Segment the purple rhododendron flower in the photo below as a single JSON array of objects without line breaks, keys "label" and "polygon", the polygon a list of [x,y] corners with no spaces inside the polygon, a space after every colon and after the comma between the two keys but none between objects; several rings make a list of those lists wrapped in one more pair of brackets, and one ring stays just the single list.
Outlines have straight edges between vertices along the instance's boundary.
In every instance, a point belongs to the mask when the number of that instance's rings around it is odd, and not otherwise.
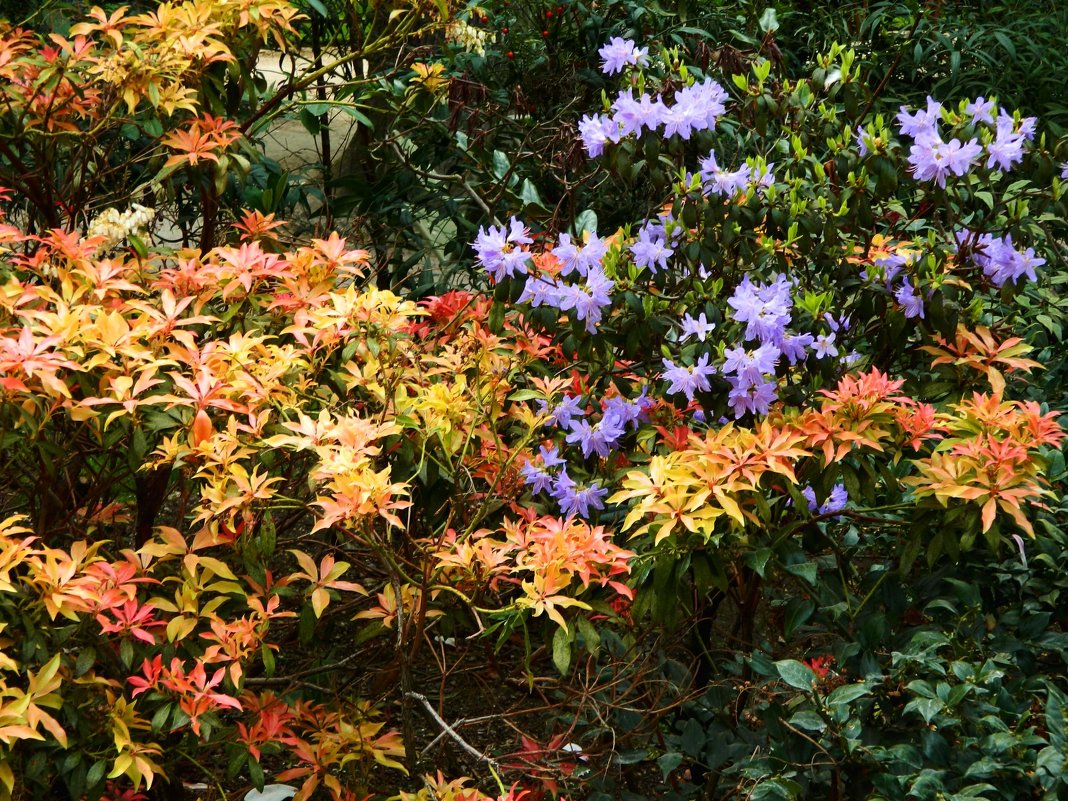
[{"label": "purple rhododendron flower", "polygon": [[965,175],[983,150],[974,138],[965,143],[955,138],[945,142],[934,133],[916,137],[916,142],[912,147],[908,158],[913,174],[917,180],[934,181],[941,187],[945,187],[946,176],[951,173],[959,177]]},{"label": "purple rhododendron flower", "polygon": [[665,368],[662,378],[670,383],[668,394],[684,393],[688,401],[693,401],[696,391],[710,392],[709,378],[717,372],[715,367],[709,365],[709,354],[703,354],[694,366],[677,365],[669,359],[663,359],[663,364]]},{"label": "purple rhododendron flower", "polygon": [[581,139],[589,157],[594,158],[603,154],[605,143],[618,141],[620,137],[619,125],[612,119],[603,115],[585,115],[580,121],[578,126]]},{"label": "purple rhododendron flower", "polygon": [[568,233],[561,233],[557,244],[553,250],[553,254],[561,263],[561,275],[565,276],[576,271],[580,276],[586,276],[593,267],[600,268],[602,259],[607,252],[608,248],[595,232],[591,232],[585,245],[576,245]]},{"label": "purple rhododendron flower", "polygon": [[607,411],[596,424],[591,425],[588,420],[580,419],[571,422],[570,430],[565,439],[570,444],[578,444],[582,450],[583,458],[587,458],[594,453],[601,457],[606,457],[618,444],[625,432],[625,422],[616,415]]},{"label": "purple rhododendron flower", "polygon": [[996,237],[988,233],[977,237],[965,229],[956,234],[958,247],[966,242],[975,239],[971,246],[971,260],[983,270],[985,276],[994,284],[999,287],[1010,281],[1015,282],[1024,277],[1033,281],[1037,280],[1036,269],[1046,263],[1044,258],[1036,257],[1033,247],[1020,252],[1012,243],[1011,235]]},{"label": "purple rhododendron flower", "polygon": [[800,334],[786,334],[778,341],[777,345],[781,351],[782,355],[786,357],[791,365],[795,365],[800,361],[805,359],[807,355],[807,350],[815,343],[815,338],[810,333],[804,333]]},{"label": "purple rhododendron flower", "polygon": [[557,477],[550,491],[551,496],[557,501],[563,514],[567,517],[577,514],[586,519],[589,515],[590,509],[599,510],[604,508],[603,498],[607,496],[607,489],[602,489],[597,482],[592,483],[589,487],[581,488],[570,478],[565,467]]},{"label": "purple rhododendron flower", "polygon": [[628,401],[624,398],[618,395],[610,397],[603,402],[604,416],[612,415],[622,425],[632,424],[635,429],[640,423],[648,420],[648,411],[655,403],[647,396],[648,388],[644,387],[640,395],[632,401]]},{"label": "purple rhododendron flower", "polygon": [[602,320],[602,310],[611,304],[612,300],[609,294],[615,283],[606,277],[603,271],[598,267],[588,271],[584,285],[564,286],[560,291],[558,307],[562,312],[574,309],[577,319],[585,322],[585,330],[591,334],[596,333],[597,325]]},{"label": "purple rhododendron flower", "polygon": [[770,409],[771,404],[777,400],[777,382],[773,380],[763,380],[753,383],[747,383],[738,378],[728,378],[732,387],[728,396],[728,404],[734,411],[736,419],[742,417],[747,411],[754,414],[765,415]]},{"label": "purple rhododendron flower", "polygon": [[598,52],[602,59],[602,72],[609,75],[621,72],[627,65],[648,66],[648,48],[638,48],[633,40],[625,39],[618,37],[612,37]]},{"label": "purple rhododendron flower", "polygon": [[729,198],[745,190],[749,186],[751,175],[751,169],[748,164],[744,164],[735,171],[727,171],[720,168],[717,162],[713,149],[700,163],[700,176],[706,192],[720,195]]},{"label": "purple rhododendron flower", "polygon": [[844,509],[848,502],[848,493],[843,484],[837,484],[832,489],[826,501],[820,506],[813,488],[806,486],[800,492],[807,502],[809,511],[823,515],[833,515]]},{"label": "purple rhododendron flower", "polygon": [[[563,397],[558,405],[551,412],[550,419],[546,421],[545,425],[555,425],[560,428],[570,428],[573,419],[585,416],[585,412],[582,408],[582,398],[578,395],[569,395]],[[544,400],[537,401],[539,414],[544,414],[548,412],[548,406]]]},{"label": "purple rhododendron flower", "polygon": [[876,148],[875,137],[871,131],[862,128],[858,131],[855,139],[860,157],[865,157]]},{"label": "purple rhododendron flower", "polygon": [[837,335],[833,331],[825,335],[821,334],[816,337],[813,349],[817,357],[821,359],[838,356],[838,350],[834,343]]},{"label": "purple rhododendron flower", "polygon": [[731,373],[737,376],[739,386],[744,387],[761,382],[764,375],[774,373],[781,355],[780,348],[769,342],[765,342],[752,352],[747,351],[741,346],[726,349],[724,353],[726,357],[723,367],[724,374]]},{"label": "purple rhododendron flower", "polygon": [[507,277],[522,273],[530,257],[520,246],[532,242],[527,228],[516,218],[512,216],[507,233],[503,227],[480,228],[478,236],[472,246],[476,253],[476,258],[487,272],[498,282]]},{"label": "purple rhododendron flower", "polygon": [[777,341],[781,339],[791,318],[792,299],[790,291],[792,284],[783,276],[778,276],[772,284],[754,284],[747,274],[727,302],[734,310],[733,319],[747,324],[745,335],[746,340],[757,339],[761,341]]},{"label": "purple rhododendron flower", "polygon": [[837,484],[832,489],[826,501],[819,508],[819,513],[824,515],[837,513],[844,509],[848,502],[848,493],[843,484]]},{"label": "purple rhododendron flower", "polygon": [[759,163],[751,169],[750,181],[756,191],[762,193],[774,183],[774,175],[772,171],[775,163]]},{"label": "purple rhododendron flower", "polygon": [[901,135],[911,137],[915,139],[925,135],[938,135],[938,124],[941,118],[942,104],[928,96],[926,110],[918,110],[913,114],[909,114],[907,106],[901,106],[897,118],[900,125]]},{"label": "purple rhododendron flower", "polygon": [[899,288],[895,294],[895,298],[899,304],[903,306],[906,318],[911,318],[918,317],[922,319],[925,317],[923,300],[922,299],[911,284],[907,275],[903,280],[903,285]]},{"label": "purple rhododendron flower", "polygon": [[685,314],[681,322],[681,327],[679,339],[680,344],[691,336],[696,336],[700,342],[704,342],[710,332],[716,328],[715,323],[709,323],[707,319],[706,315],[703,311],[696,320],[689,313]]},{"label": "purple rhododendron flower", "polygon": [[665,126],[664,137],[678,135],[687,141],[693,132],[714,129],[717,121],[725,112],[726,91],[714,79],[707,80],[684,87],[675,93],[673,106],[663,108],[662,122]]},{"label": "purple rhododendron flower", "polygon": [[[647,268],[654,274],[660,269],[667,269],[667,259],[673,255],[674,251],[663,235],[663,226],[658,226],[646,222],[639,232],[637,241],[631,245],[629,249],[637,266]],[[659,227],[660,233],[656,232]]]},{"label": "purple rhododendron flower", "polygon": [[632,133],[640,135],[644,127],[654,131],[661,124],[665,106],[658,99],[654,101],[647,93],[643,93],[635,100],[632,90],[628,89],[618,95],[612,106],[616,113],[613,117],[613,122],[619,125],[621,137]]},{"label": "purple rhododendron flower", "polygon": [[1022,161],[1025,138],[1022,134],[1004,130],[999,126],[994,140],[987,147],[988,159],[986,163],[986,168],[991,168],[996,164],[1001,171],[1007,172],[1016,164]]},{"label": "purple rhododendron flower", "polygon": [[965,111],[972,119],[976,123],[982,122],[990,125],[994,125],[994,118],[993,114],[995,106],[994,101],[980,96],[966,105]]}]

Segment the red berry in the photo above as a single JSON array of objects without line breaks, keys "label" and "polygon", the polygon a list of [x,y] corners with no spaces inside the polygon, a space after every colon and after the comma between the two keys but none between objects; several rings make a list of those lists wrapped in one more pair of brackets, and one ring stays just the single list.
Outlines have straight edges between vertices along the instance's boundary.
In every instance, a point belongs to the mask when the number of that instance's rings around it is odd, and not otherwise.
[{"label": "red berry", "polygon": [[543,37],[547,37],[549,34],[548,30],[543,30],[542,35]]},{"label": "red berry", "polygon": [[503,35],[507,35],[509,31],[510,30],[506,27],[505,26],[502,30]]},{"label": "red berry", "polygon": [[553,13],[551,10],[547,10],[549,11],[546,11],[546,16],[547,18],[551,18],[553,17]]},{"label": "red berry", "polygon": [[559,14],[563,13],[563,6],[557,6],[556,11],[557,14]]},{"label": "red berry", "polygon": [[514,54],[512,51],[508,51],[506,55],[507,55],[507,58],[514,58]]},{"label": "red berry", "polygon": [[481,17],[481,22],[484,24],[488,22],[488,17],[484,16]]}]

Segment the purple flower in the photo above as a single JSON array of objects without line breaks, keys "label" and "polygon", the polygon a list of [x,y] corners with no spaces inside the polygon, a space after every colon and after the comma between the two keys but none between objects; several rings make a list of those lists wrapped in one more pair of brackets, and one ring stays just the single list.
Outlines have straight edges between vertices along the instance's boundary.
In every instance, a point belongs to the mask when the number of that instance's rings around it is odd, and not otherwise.
[{"label": "purple flower", "polygon": [[856,138],[857,147],[860,157],[866,157],[872,151],[876,149],[875,141],[876,137],[869,130],[861,128],[857,133]]},{"label": "purple flower", "polygon": [[526,485],[530,486],[532,494],[537,494],[549,490],[554,481],[554,476],[542,469],[537,467],[531,461],[527,461],[520,471]]},{"label": "purple flower", "polygon": [[689,139],[692,132],[713,129],[718,119],[725,111],[726,92],[718,83],[711,79],[706,79],[703,83],[686,86],[675,93],[673,106],[664,108],[662,120],[665,126],[664,137],[678,135],[685,140]]},{"label": "purple flower", "polygon": [[1068,161],[1060,164],[1061,171],[1060,176],[1060,180],[1068,180]]},{"label": "purple flower", "polygon": [[774,175],[772,171],[775,163],[758,163],[752,168],[750,178],[751,184],[758,192],[762,193],[774,183]]},{"label": "purple flower", "polygon": [[736,321],[747,323],[745,335],[746,340],[775,341],[780,340],[791,318],[792,299],[790,294],[791,284],[781,275],[772,284],[753,284],[747,274],[727,302],[734,310],[733,316]]},{"label": "purple flower", "polygon": [[605,144],[610,141],[615,143],[620,137],[619,124],[604,115],[586,115],[580,121],[578,126],[581,139],[589,157],[594,158],[600,156],[603,152]]},{"label": "purple flower", "polygon": [[751,174],[751,169],[748,164],[744,164],[733,172],[724,170],[719,167],[716,159],[714,149],[700,162],[701,169],[700,174],[706,192],[720,195],[728,198],[746,190],[750,182]]},{"label": "purple flower", "polygon": [[1025,117],[1020,119],[1018,124],[1013,114],[1012,116],[1004,109],[1000,109],[998,118],[996,122],[996,128],[999,135],[1003,133],[1008,134],[1014,133],[1018,134],[1028,141],[1032,140],[1035,135],[1037,123],[1037,118],[1033,117]]},{"label": "purple flower", "polygon": [[[975,239],[971,246],[971,260],[983,270],[984,274],[994,284],[999,287],[1010,281],[1015,282],[1024,277],[1033,281],[1037,280],[1036,269],[1044,264],[1046,260],[1035,256],[1033,247],[1021,252],[1012,243],[1011,235],[996,237],[990,234],[983,234]],[[957,233],[956,238],[959,246],[972,239],[974,235],[965,229]]]},{"label": "purple flower", "polygon": [[994,120],[993,113],[995,106],[994,100],[987,101],[984,97],[979,97],[974,101],[968,103],[965,108],[965,113],[969,115],[975,123],[983,122],[989,125],[994,125]]},{"label": "purple flower", "polygon": [[661,123],[664,107],[659,99],[655,101],[646,93],[642,93],[636,101],[632,92],[629,88],[625,93],[621,92],[611,107],[616,111],[612,121],[620,126],[620,135],[624,136],[634,133],[640,135],[644,127],[654,131]]},{"label": "purple flower", "polygon": [[726,357],[723,367],[724,374],[732,373],[736,376],[736,385],[741,388],[752,386],[764,381],[763,376],[775,372],[781,352],[778,347],[771,343],[765,342],[752,352],[746,351],[743,347],[729,348],[724,351]]},{"label": "purple flower", "polygon": [[625,432],[625,422],[616,415],[610,412],[606,412],[598,423],[591,425],[588,420],[583,419],[572,421],[570,433],[566,437],[566,442],[579,445],[585,459],[594,453],[601,457],[606,457],[618,444]]},{"label": "purple flower", "polygon": [[693,318],[688,312],[683,318],[681,322],[681,329],[679,339],[680,344],[691,336],[696,336],[700,342],[704,342],[710,332],[715,329],[715,324],[707,321],[706,313],[702,312],[697,319]]},{"label": "purple flower", "polygon": [[762,379],[758,382],[746,384],[739,379],[731,378],[730,382],[732,387],[728,396],[728,405],[734,410],[735,418],[740,418],[747,412],[763,415],[768,413],[770,407],[777,399],[777,383],[774,379],[766,381]]},{"label": "purple flower", "polygon": [[618,37],[612,37],[609,42],[600,48],[598,52],[602,59],[602,72],[609,75],[620,72],[628,65],[648,66],[648,48],[638,48],[633,40],[625,39]]},{"label": "purple flower", "polygon": [[838,356],[838,350],[834,343],[836,335],[833,331],[825,335],[820,335],[816,337],[815,344],[813,349],[817,357],[821,359]]},{"label": "purple flower", "polygon": [[527,228],[513,216],[507,234],[503,227],[480,228],[478,236],[472,246],[476,253],[476,258],[497,283],[507,277],[519,274],[525,271],[526,264],[529,259],[529,254],[518,246],[532,242]]},{"label": "purple flower", "polygon": [[986,163],[986,168],[991,168],[996,164],[1001,171],[1007,172],[1016,164],[1022,161],[1023,155],[1024,138],[1021,134],[1006,132],[999,127],[995,139],[987,147],[988,159]]},{"label": "purple flower", "polygon": [[947,174],[951,173],[957,176],[963,176],[983,150],[974,138],[965,144],[955,138],[945,143],[935,134],[917,136],[916,142],[911,148],[908,160],[916,180],[934,181],[944,189]]},{"label": "purple flower", "polygon": [[[646,223],[639,232],[637,241],[628,248],[633,255],[636,266],[648,268],[654,274],[660,269],[667,269],[667,259],[673,255],[674,251],[661,233],[656,232],[656,226]],[[662,225],[659,230],[663,231]]]},{"label": "purple flower", "polygon": [[832,489],[826,501],[819,508],[819,514],[824,515],[835,514],[844,509],[848,502],[848,493],[843,484],[837,484]]},{"label": "purple flower", "polygon": [[628,401],[624,398],[617,395],[607,399],[602,403],[605,417],[611,415],[622,425],[632,424],[636,429],[640,422],[648,421],[647,411],[655,404],[647,395],[648,389],[646,386],[639,396],[632,401]]},{"label": "purple flower", "polygon": [[938,135],[937,127],[941,117],[942,105],[928,96],[926,110],[919,110],[910,115],[906,106],[901,106],[897,118],[901,126],[900,130],[902,135],[917,139],[925,135]]},{"label": "purple flower", "polygon": [[607,252],[608,248],[595,232],[591,232],[586,245],[578,246],[572,242],[570,235],[564,232],[560,235],[558,243],[553,250],[553,254],[561,263],[561,275],[568,275],[573,272],[577,272],[581,276],[586,276],[593,267],[600,267],[602,259]]},{"label": "purple flower", "polygon": [[780,349],[791,365],[795,365],[797,362],[806,358],[806,352],[813,344],[815,339],[810,333],[803,333],[794,335],[788,334],[784,334],[777,344]]},{"label": "purple flower", "polygon": [[560,291],[558,307],[562,311],[573,309],[578,320],[585,322],[586,331],[591,334],[596,333],[597,325],[602,320],[602,309],[612,304],[610,292],[615,283],[607,278],[599,266],[588,271],[584,285],[569,286],[563,287]]},{"label": "purple flower", "polygon": [[603,498],[607,496],[607,489],[603,489],[595,482],[588,487],[580,488],[569,476],[565,467],[557,477],[550,491],[551,496],[557,501],[563,514],[568,517],[577,513],[585,519],[589,516],[590,509],[599,510],[604,508]]},{"label": "purple flower", "polygon": [[[563,396],[561,403],[552,410],[550,418],[544,425],[555,425],[561,428],[570,428],[573,418],[582,418],[586,414],[581,406],[582,402],[581,396],[577,395]],[[539,409],[539,414],[545,414],[548,410],[547,403],[543,401],[538,401]]]},{"label": "purple flower", "polygon": [[662,378],[670,383],[667,394],[684,393],[688,401],[693,401],[696,391],[710,392],[709,377],[715,374],[717,368],[709,365],[709,355],[706,353],[701,356],[696,365],[689,367],[677,365],[667,358],[663,359],[663,364],[665,368]]},{"label": "purple flower", "polygon": [[806,486],[800,492],[807,502],[809,512],[815,512],[821,515],[833,515],[844,509],[848,502],[848,493],[842,484],[837,484],[832,489],[826,501],[820,506],[813,488]]},{"label": "purple flower", "polygon": [[922,319],[925,317],[923,300],[912,286],[907,275],[903,280],[903,285],[899,288],[895,294],[895,298],[899,304],[903,306],[906,318],[911,318],[918,317]]}]

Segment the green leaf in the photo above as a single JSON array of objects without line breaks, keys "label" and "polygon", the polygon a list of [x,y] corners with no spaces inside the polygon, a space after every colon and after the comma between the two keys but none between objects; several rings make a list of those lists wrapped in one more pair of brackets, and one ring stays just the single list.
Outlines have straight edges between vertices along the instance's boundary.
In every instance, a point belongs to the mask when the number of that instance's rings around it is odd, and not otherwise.
[{"label": "green leaf", "polygon": [[803,710],[796,713],[790,718],[789,723],[793,726],[810,731],[823,731],[826,727],[826,723],[822,717],[817,713],[811,710]]},{"label": "green leaf", "polygon": [[775,661],[775,666],[782,680],[789,685],[798,689],[811,691],[816,681],[816,675],[812,669],[797,660],[788,659]]},{"label": "green leaf", "polygon": [[586,617],[577,617],[576,622],[577,628],[582,637],[584,646],[591,656],[596,656],[600,648],[601,640],[596,628]]},{"label": "green leaf", "polygon": [[845,685],[837,688],[827,696],[826,703],[831,706],[843,704],[847,704],[863,696],[870,694],[870,688],[864,684],[855,684],[851,685]]},{"label": "green leaf", "polygon": [[815,603],[809,599],[795,599],[790,600],[787,604],[784,621],[784,637],[789,638],[795,633],[798,628],[808,621],[815,609]]},{"label": "green leaf", "polygon": [[78,656],[75,667],[75,673],[76,677],[81,677],[92,668],[96,660],[96,653],[94,648],[90,646],[82,649]]},{"label": "green leaf", "polygon": [[120,659],[125,668],[129,668],[132,664],[134,656],[134,651],[132,643],[129,639],[122,639],[119,650]]},{"label": "green leaf", "polygon": [[558,627],[554,634],[552,646],[552,658],[555,666],[561,675],[567,675],[570,665],[572,653],[571,646],[571,639],[567,630],[563,628]]},{"label": "green leaf", "polygon": [[100,760],[94,763],[89,769],[86,776],[86,785],[89,790],[102,783],[106,769],[106,761]]},{"label": "green leaf", "polygon": [[667,781],[669,777],[679,766],[683,760],[684,756],[678,752],[669,752],[664,754],[657,759],[657,763],[661,770],[663,781]]},{"label": "green leaf", "polygon": [[809,561],[797,564],[785,566],[786,571],[803,579],[813,586],[816,586],[817,580],[818,567],[816,563],[812,561]]},{"label": "green leaf", "polygon": [[764,577],[767,563],[772,555],[771,549],[767,548],[763,548],[750,552],[745,555],[745,563],[756,572],[760,577]]},{"label": "green leaf", "polygon": [[681,734],[680,744],[684,752],[689,756],[693,758],[699,757],[705,745],[707,738],[704,726],[696,718],[689,718],[686,723]]},{"label": "green leaf", "polygon": [[762,15],[759,21],[759,26],[761,30],[767,33],[776,31],[779,27],[779,23],[777,17],[777,13],[774,7],[768,7]]}]

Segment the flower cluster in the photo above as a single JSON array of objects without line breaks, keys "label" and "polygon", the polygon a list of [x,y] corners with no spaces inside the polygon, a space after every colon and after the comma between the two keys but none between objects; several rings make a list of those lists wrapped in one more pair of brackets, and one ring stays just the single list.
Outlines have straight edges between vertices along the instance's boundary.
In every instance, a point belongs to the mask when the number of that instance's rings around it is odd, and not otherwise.
[{"label": "flower cluster", "polygon": [[[910,113],[907,107],[902,106],[897,117],[902,135],[913,138],[914,142],[908,160],[912,171],[917,180],[932,181],[944,189],[947,176],[951,174],[960,177],[968,173],[985,149],[974,136],[966,142],[957,138],[943,139],[938,128],[944,112],[942,104],[928,96],[926,108]],[[1025,142],[1033,139],[1037,120],[1031,116],[1017,120],[1004,109],[1000,109],[997,119],[993,117],[994,101],[980,97],[964,106],[964,113],[973,125],[993,126],[993,135],[987,130],[982,131],[987,159],[985,167],[1006,172],[1022,161]],[[861,155],[866,155],[866,143],[860,140]]]},{"label": "flower cluster", "polygon": [[725,112],[726,92],[720,84],[710,78],[698,83],[693,83],[675,91],[672,105],[667,105],[661,96],[654,97],[645,91],[635,97],[633,90],[629,88],[619,93],[611,105],[614,114],[610,116],[599,114],[584,116],[579,125],[579,132],[588,155],[593,158],[601,155],[607,142],[615,143],[632,134],[640,136],[644,130],[655,131],[663,125],[663,136],[668,139],[676,135],[687,141],[694,133],[714,129],[717,121]]},{"label": "flower cluster", "polygon": [[763,190],[770,186],[774,181],[772,170],[774,163],[766,163],[755,159],[753,164],[745,163],[733,171],[723,169],[719,166],[714,150],[710,150],[709,154],[701,160],[699,174],[705,193],[719,195],[725,198],[731,198],[752,188]]},{"label": "flower cluster", "polygon": [[618,37],[612,37],[609,42],[599,49],[599,54],[602,59],[602,72],[609,75],[621,72],[627,64],[644,67],[648,65],[648,48],[638,48],[633,40],[625,39]]},{"label": "flower cluster", "polygon": [[494,41],[495,37],[491,31],[473,26],[466,21],[457,19],[448,23],[445,32],[446,40],[468,52],[472,52],[484,57],[486,44]]},{"label": "flower cluster", "polygon": [[[602,401],[602,413],[599,421],[591,422],[587,417],[580,395],[565,395],[561,402],[550,410],[547,401],[538,401],[539,412],[547,417],[546,424],[566,430],[565,442],[580,449],[583,459],[595,456],[605,458],[618,449],[628,429],[637,429],[640,424],[648,420],[647,413],[653,403],[644,389],[639,396],[629,401],[618,394]],[[587,518],[592,510],[601,510],[607,491],[595,481],[582,487],[569,475],[566,460],[560,456],[556,447],[547,447],[543,445],[540,449],[541,468],[529,459],[520,472],[525,482],[533,494],[546,493],[557,502],[564,516],[578,515]]]},{"label": "flower cluster", "polygon": [[147,237],[149,229],[155,217],[155,210],[134,203],[129,209],[120,213],[116,208],[107,208],[99,214],[90,222],[86,232],[86,238],[99,238],[98,251],[108,251],[132,235],[143,239]]},{"label": "flower cluster", "polygon": [[1014,248],[1011,235],[996,237],[991,234],[978,235],[964,228],[956,234],[958,250],[966,248],[974,264],[982,269],[985,276],[996,286],[1001,287],[1007,282],[1015,282],[1024,277],[1032,281],[1037,281],[1036,269],[1046,263],[1044,259],[1036,256],[1033,248],[1028,248],[1022,252]]},{"label": "flower cluster", "polygon": [[488,230],[481,227],[473,245],[477,259],[486,271],[498,282],[526,271],[530,256],[528,252],[520,246],[532,244],[528,229],[514,217],[512,217],[507,232],[504,227],[491,226]]}]

